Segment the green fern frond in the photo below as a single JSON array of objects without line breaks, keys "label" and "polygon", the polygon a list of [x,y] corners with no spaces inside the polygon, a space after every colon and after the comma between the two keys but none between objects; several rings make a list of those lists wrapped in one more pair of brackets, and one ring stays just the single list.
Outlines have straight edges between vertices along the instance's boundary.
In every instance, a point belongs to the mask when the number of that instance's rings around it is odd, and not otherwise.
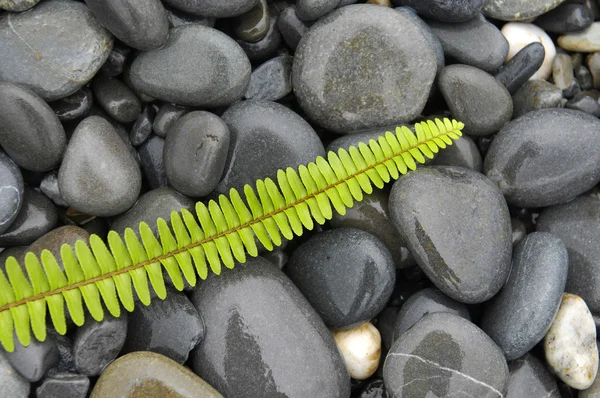
[{"label": "green fern frond", "polygon": [[275,180],[268,178],[256,182],[255,189],[247,185],[243,188],[245,200],[236,189],[231,189],[229,197],[222,195],[207,204],[197,202],[194,214],[187,210],[171,213],[171,227],[163,218],[157,221],[158,239],[146,223],[139,224],[139,236],[128,227],[122,237],[114,231],[109,232],[106,245],[96,234],[91,236],[88,243],[77,241],[73,248],[65,244],[61,247],[60,254],[64,271],[50,251],[44,249],[39,258],[31,252],[27,253],[24,260],[27,277],[15,257],[7,258],[5,272],[0,271],[0,342],[8,352],[14,350],[14,332],[25,347],[31,340],[31,332],[40,342],[46,339],[46,310],[55,328],[61,334],[66,333],[65,304],[74,323],[80,327],[85,320],[84,306],[96,321],[103,320],[105,308],[112,316],[119,317],[122,305],[128,312],[134,309],[134,290],[141,302],[147,306],[151,300],[149,281],[158,298],[165,299],[166,291],[162,270],[163,266],[178,290],[184,289],[184,279],[194,287],[198,277],[206,279],[209,267],[218,276],[223,265],[231,269],[236,261],[245,263],[247,255],[254,257],[258,255],[255,236],[268,251],[280,245],[283,237],[290,239],[331,218],[333,210],[341,214],[356,201],[363,200],[363,193],[371,193],[374,185],[379,188],[411,170],[460,137],[463,124],[456,120],[436,120],[415,124],[415,134],[406,127],[397,127],[395,135],[389,132],[377,139],[328,154],[326,159],[320,157],[307,165],[278,171]]}]

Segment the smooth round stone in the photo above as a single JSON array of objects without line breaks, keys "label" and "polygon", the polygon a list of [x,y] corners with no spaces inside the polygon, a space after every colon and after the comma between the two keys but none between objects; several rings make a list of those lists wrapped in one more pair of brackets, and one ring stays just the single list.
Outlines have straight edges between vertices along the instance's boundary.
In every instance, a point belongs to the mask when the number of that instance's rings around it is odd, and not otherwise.
[{"label": "smooth round stone", "polygon": [[129,149],[109,122],[99,116],[91,116],[79,123],[68,145],[58,176],[59,187],[61,194],[69,205],[80,211],[91,215],[102,216],[110,216],[122,213],[132,207],[138,197],[141,187],[141,174],[138,164]]},{"label": "smooth round stone", "polygon": [[251,76],[248,88],[244,96],[246,99],[259,100],[267,100],[276,101],[284,97],[292,92],[292,85],[291,78],[293,61],[293,57],[288,55],[283,55],[271,59],[254,70]]},{"label": "smooth round stone", "polygon": [[582,65],[574,66],[574,73],[578,83],[579,83],[582,90],[589,90],[593,89],[593,77],[589,69]]},{"label": "smooth round stone", "polygon": [[296,98],[302,108],[311,119],[326,129],[342,134],[367,128],[385,126],[414,119],[424,109],[437,69],[437,59],[422,26],[410,17],[387,7],[365,4],[340,8],[320,20],[305,34],[296,50],[292,75],[292,81]]},{"label": "smooth round stone", "polygon": [[[417,14],[412,8],[408,7],[398,7],[394,10],[412,19],[414,23],[420,27],[423,34],[434,52],[436,57],[437,67],[438,73],[445,65],[445,61],[444,50],[440,41],[438,37],[434,34],[432,30]],[[430,97],[433,95],[430,91]],[[432,86],[432,90],[434,90],[434,86]]]},{"label": "smooth round stone", "polygon": [[130,142],[135,146],[139,146],[149,139],[149,138],[152,133],[153,120],[155,116],[155,110],[153,105],[146,104],[132,127],[129,137]]},{"label": "smooth round stone", "polygon": [[266,260],[259,258],[250,258],[245,264],[237,264],[234,269],[225,271],[219,276],[210,275],[193,293],[192,301],[205,320],[207,329],[205,339],[194,351],[191,358],[192,370],[227,397],[291,396],[350,397],[350,378],[333,338],[315,311],[290,280],[280,271]]},{"label": "smooth round stone", "polygon": [[264,38],[268,31],[270,26],[270,14],[266,0],[260,0],[256,6],[246,13],[236,18],[232,23],[233,33],[238,39],[250,42],[255,42]]},{"label": "smooth round stone", "polygon": [[135,309],[128,317],[128,324],[127,337],[122,352],[125,353],[137,351],[149,351],[161,354],[181,364],[187,361],[189,353],[204,337],[204,323],[200,315],[185,294],[169,289],[165,300],[153,300],[148,307],[137,301]]},{"label": "smooth round stone", "polygon": [[597,132],[600,128],[600,120],[583,112],[566,109],[546,109],[527,113],[509,123],[497,134],[486,155],[484,162],[484,169],[486,176],[499,186],[508,203],[521,207],[543,207],[563,203],[588,190],[600,181],[600,147],[595,147]]},{"label": "smooth round stone", "polygon": [[245,101],[236,104],[229,108],[222,116],[230,131],[230,141],[227,159],[222,178],[217,188],[218,193],[229,193],[230,188],[234,188],[242,192],[245,184],[254,185],[257,179],[276,178],[277,170],[309,163],[319,156],[325,156],[323,145],[313,128],[300,116],[288,108],[275,102],[265,101]]},{"label": "smooth round stone", "polygon": [[249,42],[241,40],[237,40],[237,42],[247,55],[250,61],[255,62],[262,62],[267,60],[274,56],[280,48],[283,41],[283,39],[279,29],[277,21],[279,19],[274,15],[270,15],[268,29],[263,38],[255,42]]},{"label": "smooth round stone", "polygon": [[440,165],[462,167],[471,169],[478,172],[481,172],[483,167],[483,160],[478,148],[474,141],[468,135],[464,135],[444,150],[439,152],[431,163],[433,165]]},{"label": "smooth round stone", "polygon": [[559,46],[565,50],[569,51],[588,52],[596,52],[600,51],[600,22],[594,22],[584,30],[560,36],[557,41]]},{"label": "smooth round stone", "polygon": [[[164,152],[164,165],[167,177],[171,186],[183,194],[193,197],[203,197],[213,191],[219,182],[225,166],[230,142],[230,133],[228,127],[222,119],[211,113],[203,111],[194,111],[183,116],[172,126],[165,141]],[[187,159],[183,163],[182,159]]]},{"label": "smooth round stone", "polygon": [[494,76],[497,80],[505,86],[511,95],[515,94],[534,74],[541,66],[544,60],[545,52],[543,45],[538,42],[532,42],[523,48],[496,72]]},{"label": "smooth round stone", "polygon": [[47,377],[43,382],[36,390],[36,397],[41,398],[86,398],[90,385],[90,381],[88,377],[72,373],[68,373],[58,373]]},{"label": "smooth round stone", "polygon": [[377,369],[380,362],[381,352],[381,337],[378,329],[369,322],[367,322],[350,329],[334,331],[332,333],[337,345],[344,360],[350,377],[355,380],[364,380],[372,376]]},{"label": "smooth round stone", "polygon": [[565,3],[551,11],[542,15],[535,20],[535,24],[548,32],[559,33],[576,32],[584,29],[591,25],[594,21],[594,15],[592,10],[580,4]]},{"label": "smooth round stone", "polygon": [[12,366],[18,373],[30,382],[37,382],[45,376],[49,369],[56,365],[59,360],[59,355],[56,343],[51,338],[47,338],[44,342],[40,342],[33,337],[30,344],[26,347],[17,342],[13,352],[6,352],[5,355]]},{"label": "smooth round stone", "polygon": [[523,357],[509,362],[508,364],[510,375],[506,396],[506,398],[541,397],[548,398],[561,398],[556,381],[544,363],[531,354],[526,354]]},{"label": "smooth round stone", "polygon": [[153,136],[143,144],[140,147],[138,151],[140,158],[142,171],[143,171],[145,178],[151,188],[154,189],[168,186],[168,182],[164,166],[163,152],[164,148],[164,140],[158,136]]},{"label": "smooth round stone", "polygon": [[132,50],[131,48],[120,42],[116,42],[109,56],[98,73],[100,75],[110,77],[114,77],[120,75],[125,70],[128,60],[128,56],[131,54]]},{"label": "smooth round stone", "polygon": [[27,248],[27,251],[30,251],[35,254],[39,258],[43,250],[48,250],[55,258],[60,268],[64,269],[60,253],[60,249],[63,244],[68,244],[73,250],[77,240],[81,240],[85,242],[89,241],[90,234],[85,230],[76,226],[69,225],[67,226],[62,226],[54,229],[40,237]]},{"label": "smooth round stone", "polygon": [[3,9],[7,11],[16,12],[21,12],[29,9],[33,7],[38,4],[40,0],[0,0],[0,9]]},{"label": "smooth round stone", "polygon": [[480,174],[469,169],[447,166],[423,167],[402,177],[393,185],[390,197],[390,210],[393,224],[400,233],[420,267],[440,290],[453,299],[466,303],[478,303],[488,300],[498,292],[505,282],[509,274],[512,245],[510,217],[506,203],[499,190],[491,181]]},{"label": "smooth round stone", "polygon": [[165,7],[167,13],[167,17],[169,21],[169,27],[171,28],[184,25],[195,24],[200,24],[209,27],[214,27],[216,20],[215,18],[198,15],[193,15],[189,14],[177,9],[170,7],[166,4],[163,4]]},{"label": "smooth round stone", "polygon": [[[500,347],[508,360],[516,359],[524,355],[540,342],[548,331],[557,313],[566,284],[568,271],[568,256],[566,247],[558,237],[545,232],[535,232],[528,235],[515,246],[510,275],[501,292],[486,304],[480,326]],[[535,308],[529,304],[536,302]]]},{"label": "smooth round stone", "polygon": [[195,201],[179,193],[172,188],[167,187],[152,190],[140,196],[139,200],[131,210],[115,219],[111,225],[111,229],[123,235],[127,226],[137,232],[140,222],[146,222],[154,232],[157,232],[156,227],[156,222],[158,218],[162,218],[168,222],[172,211],[179,211],[183,208],[191,211],[195,205]]},{"label": "smooth round stone", "polygon": [[510,120],[513,112],[512,98],[506,88],[491,75],[475,67],[464,65],[451,65],[444,68],[440,73],[438,79],[438,84],[446,102],[454,117],[462,121],[465,125],[465,132],[471,135],[484,136],[495,133]]},{"label": "smooth round stone", "polygon": [[153,130],[158,137],[165,138],[169,130],[176,121],[181,117],[190,111],[188,108],[174,104],[166,103],[161,106],[154,120],[153,125]]},{"label": "smooth round stone", "polygon": [[135,94],[120,79],[101,76],[97,76],[92,83],[92,89],[99,104],[107,113],[111,117],[120,123],[130,123],[136,120],[140,114],[141,110],[141,102]]},{"label": "smooth round stone", "polygon": [[136,49],[145,51],[154,49],[159,47],[166,41],[168,33],[168,19],[164,8],[159,0],[84,0],[94,15],[110,32],[127,45]]},{"label": "smooth round stone", "polygon": [[596,341],[596,327],[592,316],[584,300],[580,297],[569,293],[565,293],[554,321],[544,340],[544,350],[547,363],[557,377],[571,387],[581,390],[589,388],[595,380],[598,369],[598,349]]},{"label": "smooth round stone", "polygon": [[238,44],[228,36],[215,29],[199,25],[188,25],[171,29],[167,41],[163,47],[148,52],[140,53],[132,63],[130,77],[134,88],[145,94],[158,99],[183,105],[203,107],[212,107],[227,106],[242,98],[249,83],[251,68],[248,58]]},{"label": "smooth round stone", "polygon": [[465,22],[476,18],[480,13],[485,1],[481,0],[453,0],[449,1],[437,0],[392,0],[394,4],[400,6],[407,6],[415,9],[420,16],[442,22],[457,23]]},{"label": "smooth round stone", "polygon": [[427,288],[421,290],[409,297],[407,301],[401,307],[394,325],[392,343],[426,315],[432,313],[444,312],[454,314],[470,321],[471,319],[469,312],[465,304],[456,301],[450,298],[437,289],[433,288]]},{"label": "smooth round stone", "polygon": [[306,21],[313,21],[318,19],[335,9],[339,5],[340,0],[296,0],[296,11],[299,18]]},{"label": "smooth round stone", "polygon": [[218,18],[227,18],[241,15],[249,11],[258,4],[260,0],[230,0],[226,1],[218,0],[164,0],[165,3],[178,9],[196,15]]},{"label": "smooth round stone", "polygon": [[10,247],[6,248],[0,252],[0,269],[6,273],[6,261],[10,256],[15,257],[19,261],[20,265],[22,265],[24,257],[27,252],[27,246],[17,246],[15,247]]},{"label": "smooth round stone", "polygon": [[24,185],[22,175],[19,169],[9,157],[4,152],[0,150],[0,179],[1,183],[0,190],[0,233],[6,232],[17,217],[22,206],[24,191]]},{"label": "smooth round stone", "polygon": [[565,108],[581,111],[592,115],[596,117],[600,117],[600,105],[598,102],[598,100],[590,96],[584,95],[580,93],[576,95],[565,104]]},{"label": "smooth round stone", "polygon": [[301,39],[309,29],[309,26],[307,22],[303,21],[298,17],[295,6],[289,6],[279,14],[277,26],[279,31],[285,42],[292,51],[295,51]]},{"label": "smooth round stone", "polygon": [[545,53],[544,59],[540,67],[529,79],[540,79],[545,80],[550,76],[552,69],[552,62],[556,54],[556,48],[552,40],[544,30],[530,23],[518,22],[509,22],[502,27],[501,32],[505,37],[509,44],[509,49],[506,61],[509,61],[526,46],[537,41],[543,45]]},{"label": "smooth round stone", "polygon": [[95,376],[100,375],[103,371],[111,362],[115,360],[122,348],[126,338],[127,328],[127,313],[122,310],[120,318],[115,318],[106,313],[103,321],[97,322],[92,319],[87,319],[85,324],[76,330],[74,339],[73,350],[75,365],[77,373],[89,376]]},{"label": "smooth round stone", "polygon": [[483,10],[486,16],[503,21],[513,21],[528,20],[548,12],[565,1],[566,0],[534,0],[525,2],[521,0],[489,0],[484,7]]},{"label": "smooth round stone", "polygon": [[8,82],[0,82],[0,107],[3,111],[0,115],[0,144],[4,150],[17,165],[30,171],[47,171],[59,166],[66,145],[66,138],[64,130],[58,118],[50,106],[36,94],[27,88]]},{"label": "smooth round stone", "polygon": [[60,121],[65,122],[84,117],[91,109],[93,102],[93,98],[91,90],[86,86],[84,86],[68,97],[49,103],[49,104],[57,116]]},{"label": "smooth round stone", "polygon": [[557,87],[563,91],[569,89],[572,85],[574,81],[573,65],[571,57],[567,54],[557,54],[553,60],[552,69],[552,76],[553,82]]},{"label": "smooth round stone", "polygon": [[54,1],[43,2],[29,12],[16,14],[8,13],[0,16],[0,52],[3,56],[0,62],[0,80],[22,84],[32,90],[47,101],[57,100],[73,93],[90,80],[100,68],[110,53],[113,43],[112,36],[94,17],[84,4],[74,1]]},{"label": "smooth round stone", "polygon": [[496,398],[504,396],[509,376],[507,364],[501,351],[487,335],[472,323],[457,315],[446,313],[435,313],[427,315],[396,341],[387,355],[383,369],[383,377],[387,392],[393,397],[420,397],[431,396],[444,397],[461,395],[482,398]]},{"label": "smooth round stone", "polygon": [[183,397],[224,398],[221,394],[207,383],[187,368],[162,355],[151,352],[134,352],[120,357],[107,367],[98,380],[89,398],[130,398],[145,397],[149,398],[168,397],[178,398]]},{"label": "smooth round stone", "polygon": [[523,84],[523,86],[513,95],[513,118],[517,118],[529,112],[543,109],[554,108],[558,108],[563,98],[562,91],[552,84],[542,80],[529,80]]},{"label": "smooth round stone", "polygon": [[11,365],[6,357],[4,352],[0,352],[0,384],[2,387],[2,392],[6,397],[17,398],[28,398],[30,391],[30,383],[19,374]]},{"label": "smooth round stone", "polygon": [[440,41],[445,55],[455,60],[460,63],[470,65],[491,73],[497,70],[504,62],[508,53],[508,42],[497,27],[487,21],[483,15],[477,14],[474,18],[462,23],[448,23],[432,21],[428,21],[427,24]]},{"label": "smooth round stone", "polygon": [[351,228],[340,228],[318,234],[294,250],[286,266],[285,272],[311,304],[330,329],[349,328],[372,319],[384,308],[392,293],[396,277],[396,273],[392,257],[383,243],[374,236],[364,231]]}]

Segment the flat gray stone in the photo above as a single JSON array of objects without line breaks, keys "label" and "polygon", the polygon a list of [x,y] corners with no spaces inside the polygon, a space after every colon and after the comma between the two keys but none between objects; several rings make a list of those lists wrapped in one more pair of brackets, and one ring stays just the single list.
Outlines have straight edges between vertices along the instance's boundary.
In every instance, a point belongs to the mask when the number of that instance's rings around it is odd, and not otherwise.
[{"label": "flat gray stone", "polygon": [[30,391],[30,383],[14,370],[10,363],[5,356],[4,352],[0,352],[0,384],[2,387],[2,393],[11,398],[28,398]]},{"label": "flat gray stone", "polygon": [[97,76],[92,83],[92,89],[98,104],[104,109],[111,118],[120,123],[130,123],[136,121],[142,110],[141,100],[127,86],[121,79],[102,76]]},{"label": "flat gray stone", "polygon": [[245,13],[251,10],[254,6],[258,4],[260,0],[229,0],[225,1],[221,0],[164,0],[165,3],[178,9],[196,15],[218,18],[227,18],[237,16]]},{"label": "flat gray stone", "polygon": [[244,96],[246,99],[261,100],[267,100],[276,101],[284,97],[292,92],[291,73],[292,73],[293,57],[288,55],[284,55],[273,58],[261,65],[253,71],[248,88]]},{"label": "flat gray stone", "polygon": [[561,90],[553,84],[542,80],[529,80],[522,85],[513,96],[513,119],[522,116],[527,113],[532,111],[551,108],[558,108],[563,98]]},{"label": "flat gray stone", "polygon": [[7,156],[5,152],[0,151],[0,181],[2,182],[0,188],[0,233],[5,232],[11,225],[17,217],[22,206],[24,191],[24,185],[22,175],[17,165]]},{"label": "flat gray stone", "polygon": [[503,21],[518,21],[530,19],[546,13],[564,2],[566,0],[532,0],[528,1],[516,0],[489,0],[483,9],[486,16]]},{"label": "flat gray stone", "polygon": [[341,0],[296,0],[296,11],[300,19],[308,21],[312,21],[316,20],[325,15],[337,7],[340,1]]},{"label": "flat gray stone", "polygon": [[465,22],[474,19],[479,15],[482,8],[486,2],[485,0],[392,0],[392,4],[411,7],[416,10],[422,17],[442,22],[457,23]]},{"label": "flat gray stone", "polygon": [[88,377],[72,373],[62,372],[47,377],[43,382],[36,390],[36,398],[86,398],[90,385],[90,381]]},{"label": "flat gray stone", "polygon": [[[521,358],[509,362],[508,364],[510,375],[506,396],[504,397],[509,398],[536,397],[553,398],[560,398],[561,396],[555,379],[549,370],[545,363],[528,353]],[[582,396],[580,391],[579,398],[589,398]]]},{"label": "flat gray stone", "polygon": [[14,351],[5,353],[6,357],[16,371],[27,380],[31,382],[38,382],[44,377],[50,368],[58,364],[59,356],[57,346],[52,338],[47,338],[43,343],[32,337],[31,343],[26,347],[16,342]]}]

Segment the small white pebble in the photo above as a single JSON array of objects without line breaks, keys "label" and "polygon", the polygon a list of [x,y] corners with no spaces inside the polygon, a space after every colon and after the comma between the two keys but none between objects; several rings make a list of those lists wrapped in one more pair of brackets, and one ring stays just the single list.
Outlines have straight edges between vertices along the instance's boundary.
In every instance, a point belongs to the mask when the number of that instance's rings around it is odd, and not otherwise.
[{"label": "small white pebble", "polygon": [[506,61],[508,61],[525,46],[533,42],[539,42],[543,45],[545,52],[545,57],[541,66],[530,79],[546,79],[550,76],[552,69],[552,63],[556,53],[556,48],[551,38],[540,28],[534,24],[521,22],[509,22],[502,27],[501,32],[509,43],[509,49]]},{"label": "small white pebble", "polygon": [[332,334],[345,361],[347,369],[351,377],[357,380],[363,380],[373,375],[377,369],[380,362],[381,352],[381,337],[379,331],[369,321],[351,329],[345,330],[333,331]]},{"label": "small white pebble", "polygon": [[585,29],[584,30],[563,35],[558,38],[558,45],[562,48],[568,51],[587,52],[596,52],[600,51],[600,22],[595,22]]},{"label": "small white pebble", "polygon": [[562,298],[561,305],[554,321],[544,340],[544,349],[547,362],[550,367],[562,381],[573,388],[581,390],[590,387],[596,378],[598,367],[598,349],[596,343],[596,328],[592,315],[583,299],[576,295],[565,293]]}]

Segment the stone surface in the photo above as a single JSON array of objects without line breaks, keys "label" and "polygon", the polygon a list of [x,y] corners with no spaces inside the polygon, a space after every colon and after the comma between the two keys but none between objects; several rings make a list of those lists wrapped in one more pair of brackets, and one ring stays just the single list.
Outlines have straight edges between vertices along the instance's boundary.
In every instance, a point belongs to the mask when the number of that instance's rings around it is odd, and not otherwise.
[{"label": "stone surface", "polygon": [[556,54],[556,48],[553,41],[544,30],[530,23],[518,22],[509,22],[502,27],[501,31],[509,43],[509,51],[507,57],[507,62],[511,59],[526,46],[537,41],[543,45],[545,54],[542,64],[530,79],[546,79],[550,76],[552,68],[552,62]]},{"label": "stone surface", "polygon": [[59,165],[66,146],[66,138],[64,130],[58,118],[50,107],[37,95],[29,89],[7,82],[0,82],[0,107],[3,111],[0,115],[0,144],[4,150],[17,165],[26,169],[34,171],[49,171]]},{"label": "stone surface", "polygon": [[431,163],[433,165],[437,165],[454,166],[468,168],[481,173],[483,166],[483,160],[478,148],[474,141],[468,135],[463,135],[450,146],[438,153]]},{"label": "stone surface", "polygon": [[569,51],[586,52],[596,52],[600,51],[600,22],[593,22],[590,26],[583,30],[578,32],[569,33],[559,37],[557,41],[559,46],[565,50]]},{"label": "stone surface", "polygon": [[468,169],[448,166],[421,167],[402,177],[393,185],[390,197],[390,211],[394,225],[404,239],[421,268],[440,290],[455,300],[467,303],[478,303],[488,300],[498,292],[508,277],[512,246],[512,238],[509,212],[503,197],[493,182],[478,173]]},{"label": "stone surface", "polygon": [[0,62],[0,80],[22,84],[32,90],[47,101],[57,100],[73,93],[91,79],[107,58],[113,45],[112,36],[94,17],[84,4],[74,1],[60,1],[55,0],[43,2],[29,12],[16,14],[8,13],[0,16],[0,52],[3,56]]},{"label": "stone surface", "polygon": [[453,0],[449,1],[437,0],[393,0],[394,5],[408,6],[416,10],[422,17],[442,22],[457,23],[466,22],[475,18],[480,14],[480,12],[486,1],[482,0]]},{"label": "stone surface", "polygon": [[139,54],[132,63],[130,75],[131,82],[137,90],[154,98],[183,105],[206,107],[214,107],[230,105],[240,99],[245,92],[249,82],[251,70],[250,62],[240,46],[231,38],[215,29],[196,24],[183,26],[171,29],[165,45],[159,49]]},{"label": "stone surface", "polygon": [[588,113],[596,117],[600,117],[600,104],[597,99],[587,95],[581,93],[576,95],[565,104],[565,108],[576,110]]},{"label": "stone surface", "polygon": [[13,12],[21,12],[29,9],[33,7],[38,4],[40,0],[0,0],[0,9],[2,9]]},{"label": "stone surface", "polygon": [[504,397],[509,398],[535,397],[554,398],[561,398],[556,381],[544,363],[531,354],[526,354],[522,357],[508,363],[510,375],[506,396]]},{"label": "stone surface", "polygon": [[161,106],[154,120],[153,125],[153,130],[156,135],[162,138],[166,137],[169,130],[176,121],[181,117],[191,111],[188,108],[174,104],[166,103]]},{"label": "stone surface", "polygon": [[168,19],[164,8],[159,0],[112,0],[108,1],[102,0],[84,0],[96,18],[113,34],[124,43],[136,49],[145,51],[154,49],[161,46],[167,40],[168,30]]},{"label": "stone surface", "polygon": [[288,55],[283,55],[274,58],[266,62],[254,70],[251,76],[248,88],[244,96],[246,99],[261,100],[268,100],[275,101],[284,97],[292,92],[292,86],[291,77],[293,61],[293,57]]},{"label": "stone surface", "polygon": [[527,20],[545,13],[556,7],[566,0],[534,0],[530,1],[512,0],[489,0],[483,9],[486,16],[505,21],[512,21]]},{"label": "stone surface", "polygon": [[132,127],[129,137],[130,142],[135,146],[138,146],[142,144],[147,140],[148,140],[152,132],[153,120],[156,112],[154,106],[146,104],[144,107]]},{"label": "stone surface", "polygon": [[15,398],[25,398],[29,397],[30,389],[30,383],[17,372],[13,368],[8,360],[5,356],[4,352],[0,352],[0,384],[2,387],[2,393],[8,397]]},{"label": "stone surface", "polygon": [[290,6],[283,10],[278,17],[277,27],[286,44],[294,51],[295,51],[301,39],[309,29],[309,25],[308,22],[303,21],[298,17],[295,6]]},{"label": "stone surface", "polygon": [[183,11],[196,15],[218,18],[225,18],[237,16],[245,13],[251,10],[261,0],[229,0],[225,2],[221,0],[165,0],[165,3]]},{"label": "stone surface", "polygon": [[552,68],[552,79],[554,84],[560,89],[564,91],[570,88],[573,84],[574,80],[573,65],[571,57],[567,54],[561,54],[556,55],[553,61]]},{"label": "stone surface", "polygon": [[588,68],[583,65],[579,65],[574,67],[574,71],[575,77],[580,86],[582,90],[589,90],[593,89],[593,77],[591,73]]},{"label": "stone surface", "polygon": [[[207,195],[215,189],[222,175],[225,165],[230,144],[230,132],[224,121],[214,114],[203,111],[193,111],[183,116],[170,128],[169,133],[165,141],[164,152],[164,165],[169,184],[181,193],[193,197],[202,197]],[[183,163],[182,159],[187,159]]]},{"label": "stone surface", "polygon": [[535,73],[541,66],[545,57],[545,51],[543,45],[538,42],[532,42],[524,47],[495,73],[494,77],[504,85],[511,95],[515,94]]},{"label": "stone surface", "polygon": [[596,341],[596,327],[590,311],[581,297],[569,293],[565,293],[554,321],[544,340],[544,349],[546,360],[549,366],[561,380],[571,387],[581,390],[591,386],[596,377],[598,369],[598,347]]},{"label": "stone surface", "polygon": [[57,364],[59,360],[59,356],[57,347],[53,339],[49,338],[42,342],[32,338],[31,343],[26,347],[17,342],[13,352],[6,352],[5,355],[12,366],[18,373],[30,382],[36,382],[40,380],[45,376],[49,369]]},{"label": "stone surface", "polygon": [[305,35],[296,50],[292,76],[294,92],[301,107],[311,119],[326,129],[339,133],[346,133],[366,128],[383,126],[414,119],[423,109],[436,73],[437,65],[435,54],[420,25],[410,17],[386,7],[365,4],[343,7],[320,19]]},{"label": "stone surface", "polygon": [[40,386],[36,390],[36,397],[41,398],[86,398],[90,385],[90,381],[88,377],[72,373],[57,373],[46,378]]},{"label": "stone surface", "polygon": [[[445,61],[444,50],[441,43],[439,39],[429,26],[421,19],[413,9],[409,7],[398,7],[394,9],[400,13],[410,18],[420,29],[425,38],[434,52],[436,59],[438,73],[445,65]],[[430,92],[430,97],[432,96],[432,92]],[[432,86],[433,91],[435,86]]]},{"label": "stone surface", "polygon": [[233,34],[239,39],[250,42],[255,42],[260,40],[265,37],[270,27],[270,14],[266,0],[260,0],[258,4],[249,11],[236,18],[232,23]]},{"label": "stone surface", "polygon": [[318,19],[330,12],[338,6],[340,0],[296,0],[296,11],[299,18],[303,20],[309,21],[313,21]]},{"label": "stone surface", "polygon": [[2,181],[0,189],[0,233],[5,232],[11,225],[17,217],[22,206],[24,191],[24,185],[22,175],[19,169],[9,157],[2,151],[0,151],[0,181]]},{"label": "stone surface", "polygon": [[60,249],[63,244],[66,244],[70,246],[74,249],[76,241],[79,240],[88,241],[90,234],[80,227],[70,225],[56,228],[45,234],[39,238],[29,246],[27,250],[32,252],[39,257],[44,249],[49,250],[56,260],[60,268],[64,269],[60,254]]},{"label": "stone surface", "polygon": [[163,154],[164,146],[164,140],[158,136],[153,136],[143,144],[140,147],[138,151],[140,157],[141,165],[146,180],[152,189],[168,186],[168,182],[164,166]]},{"label": "stone surface", "polygon": [[90,110],[93,103],[93,98],[91,90],[86,86],[84,86],[68,97],[49,103],[49,104],[59,119],[59,120],[64,122],[73,120],[84,117]]},{"label": "stone surface", "polygon": [[537,110],[552,108],[558,108],[562,98],[562,91],[552,84],[542,80],[528,80],[513,96],[513,118],[517,118],[529,112]]},{"label": "stone surface", "polygon": [[98,116],[92,116],[83,120],[77,127],[68,145],[58,176],[59,188],[62,196],[69,205],[87,214],[101,216],[110,216],[122,213],[132,207],[138,197],[141,187],[141,174],[138,164],[125,144],[108,121]]},{"label": "stone surface", "polygon": [[387,356],[383,369],[383,377],[387,392],[393,397],[458,396],[462,395],[483,398],[493,398],[502,397],[506,389],[509,374],[507,364],[501,352],[491,339],[472,323],[454,314],[442,313],[436,313],[427,315],[396,341]]},{"label": "stone surface", "polygon": [[521,207],[542,207],[565,202],[588,190],[600,181],[600,151],[594,145],[600,124],[598,119],[586,113],[565,109],[547,109],[528,113],[506,125],[496,136],[487,153],[484,162],[485,174],[499,186],[508,203]]},{"label": "stone surface", "polygon": [[535,20],[535,24],[548,32],[559,33],[576,32],[584,29],[591,25],[594,21],[594,14],[592,10],[581,4],[563,3],[563,4],[549,12],[544,14]]},{"label": "stone surface", "polygon": [[117,76],[124,72],[126,68],[127,64],[129,60],[129,56],[132,52],[132,48],[126,45],[119,41],[116,41],[107,59],[99,71],[98,74],[102,76],[113,77]]},{"label": "stone surface", "polygon": [[167,17],[169,21],[169,27],[171,28],[184,25],[195,24],[199,24],[210,27],[214,27],[216,21],[215,18],[198,15],[193,15],[169,6],[164,1],[163,3],[167,13]]},{"label": "stone surface", "polygon": [[347,330],[340,330],[332,332],[337,345],[344,360],[349,374],[353,380],[365,380],[374,374],[378,367],[381,355],[381,337],[378,329],[369,322],[367,322]]},{"label": "stone surface", "polygon": [[241,40],[237,40],[237,42],[247,55],[250,61],[255,62],[262,62],[269,59],[276,54],[282,43],[283,39],[278,27],[277,18],[275,15],[271,15],[269,19],[269,24],[268,29],[263,38],[255,42],[248,42]]},{"label": "stone surface", "polygon": [[217,277],[211,276],[194,291],[192,301],[205,320],[207,328],[205,340],[197,347],[192,356],[192,369],[224,395],[234,397],[279,396],[303,396],[346,397],[350,396],[350,379],[333,338],[317,314],[289,279],[266,260],[254,257]]},{"label": "stone surface", "polygon": [[[510,275],[501,292],[485,304],[481,327],[500,347],[508,360],[516,359],[524,355],[543,339],[552,324],[558,310],[566,284],[568,271],[568,256],[566,247],[560,239],[553,235],[545,232],[535,232],[528,235],[515,246]],[[534,301],[536,306],[531,305]]]},{"label": "stone surface", "polygon": [[318,234],[294,250],[286,266],[286,273],[311,304],[329,328],[334,329],[349,328],[374,318],[384,307],[391,295],[395,282],[395,268],[390,254],[385,245],[374,236],[364,231],[351,228],[340,228]]},{"label": "stone surface", "polygon": [[120,123],[130,123],[136,120],[141,111],[141,102],[135,94],[119,79],[101,76],[97,76],[92,83],[92,88],[99,105],[105,110],[110,117]]}]

